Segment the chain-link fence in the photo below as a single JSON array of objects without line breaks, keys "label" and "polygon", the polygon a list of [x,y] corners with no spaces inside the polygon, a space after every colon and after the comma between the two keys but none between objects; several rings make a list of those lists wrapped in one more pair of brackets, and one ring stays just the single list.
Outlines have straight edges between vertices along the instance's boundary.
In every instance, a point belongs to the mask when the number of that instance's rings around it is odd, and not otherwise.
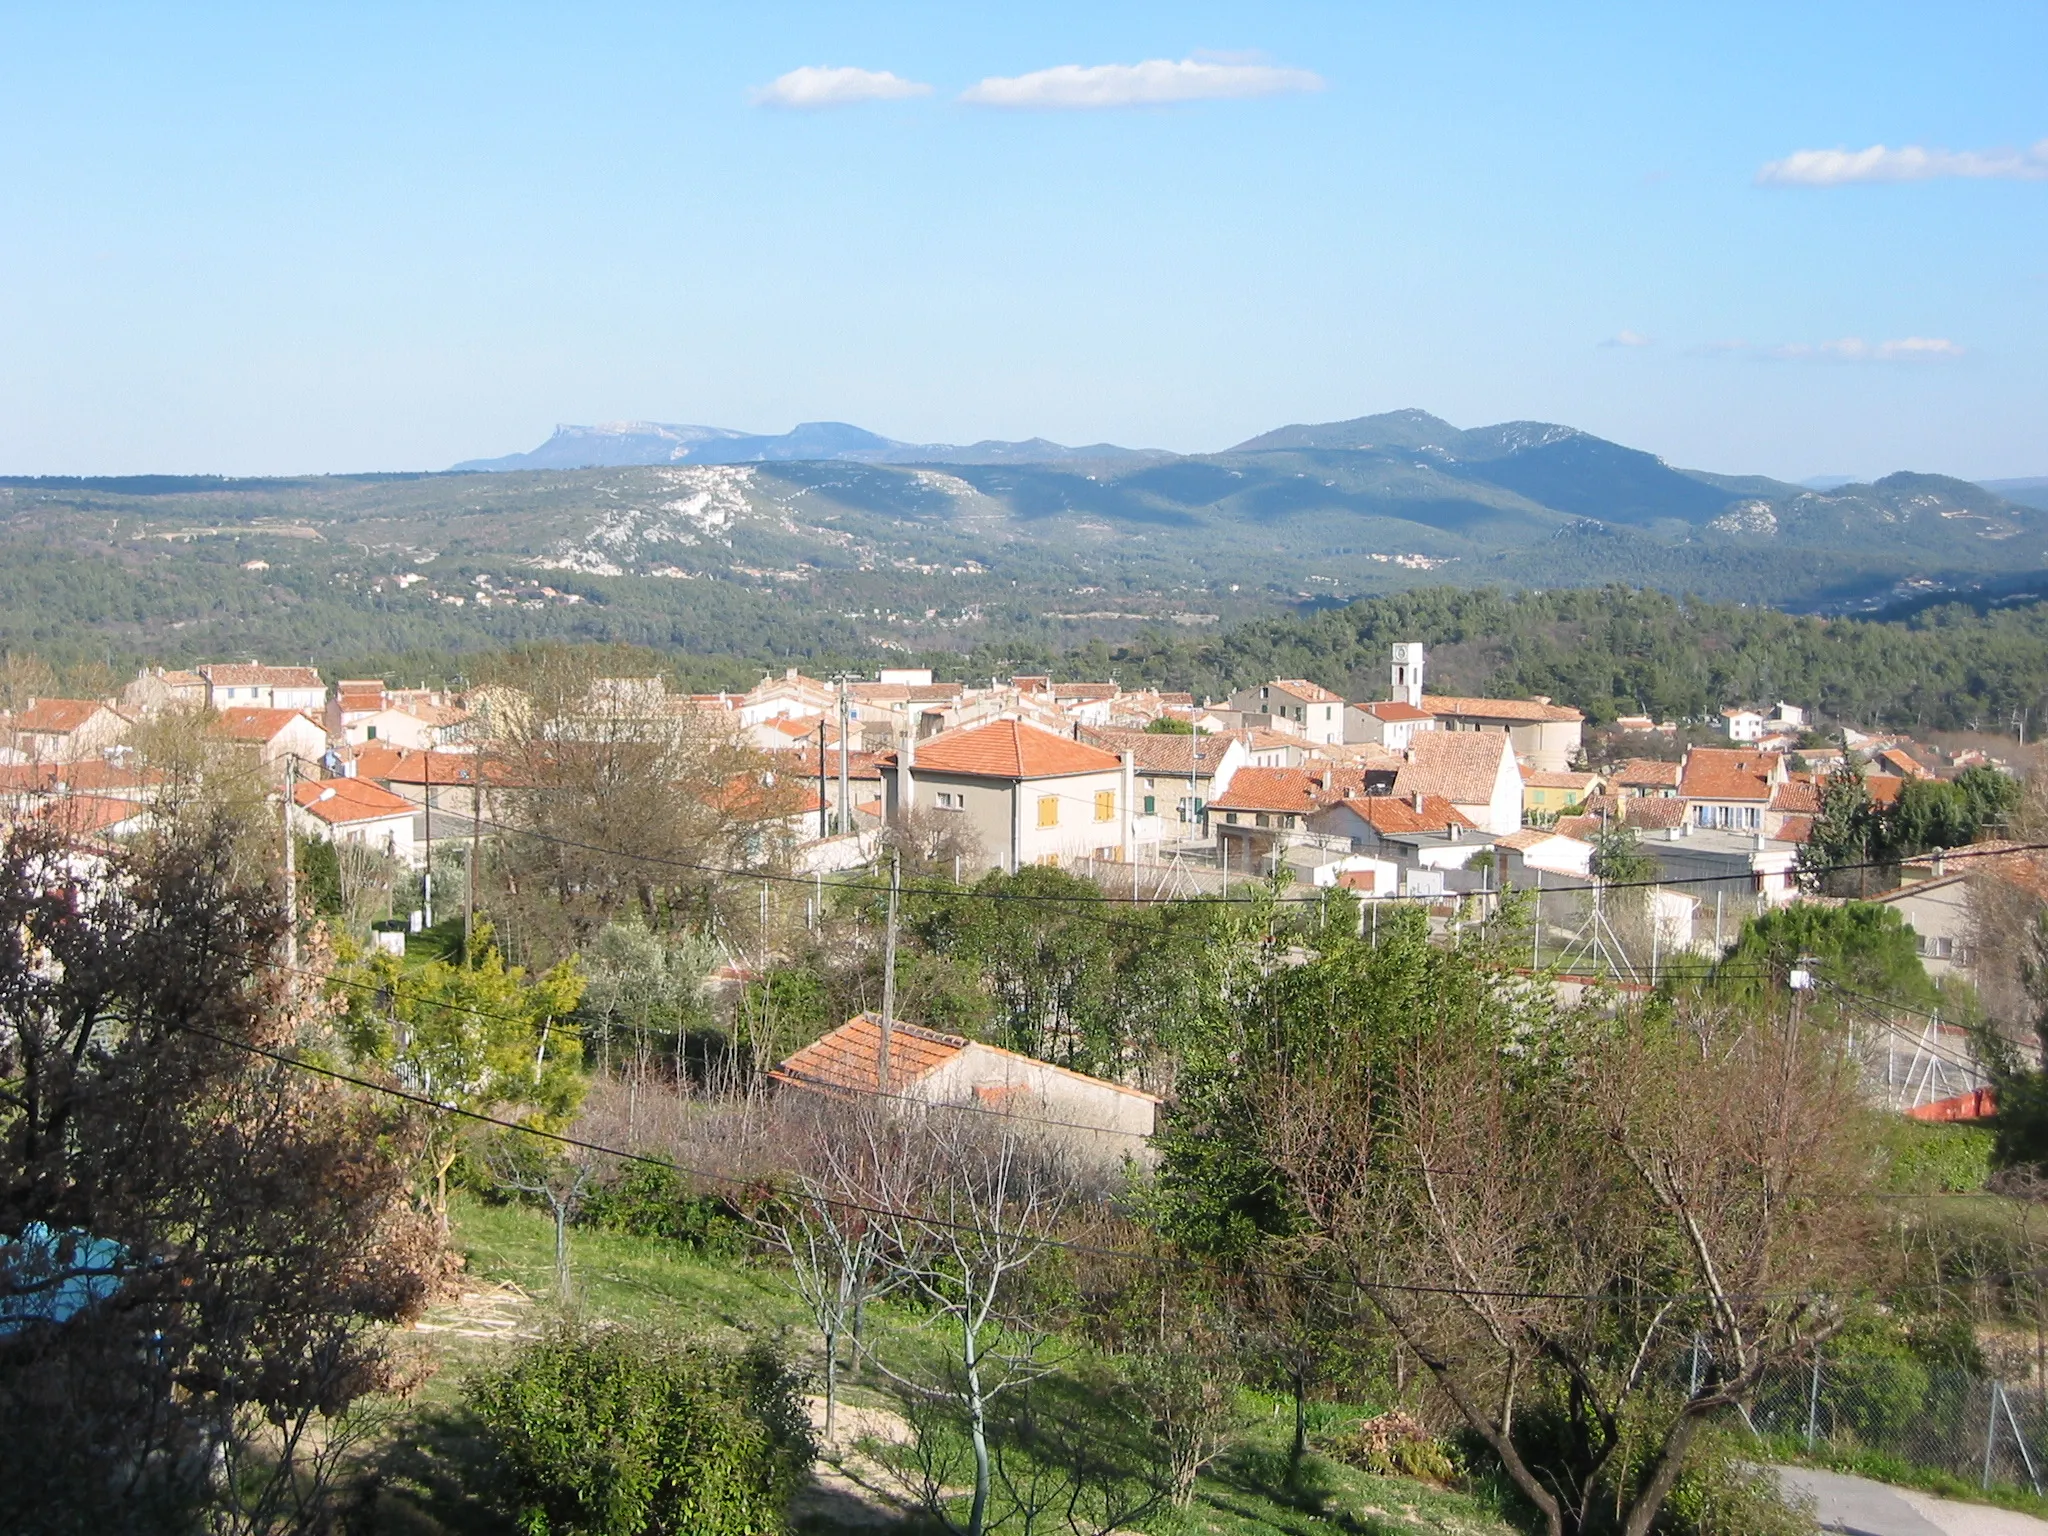
[{"label": "chain-link fence", "polygon": [[1966,1478],[1986,1488],[1999,1483],[2041,1494],[2048,1471],[2048,1397],[2039,1386],[2011,1386],[1958,1369],[1933,1366],[1906,1357],[1824,1355],[1812,1364],[1767,1372],[1747,1407],[1747,1419],[1760,1437],[1787,1448],[1844,1453],[1867,1452]]}]

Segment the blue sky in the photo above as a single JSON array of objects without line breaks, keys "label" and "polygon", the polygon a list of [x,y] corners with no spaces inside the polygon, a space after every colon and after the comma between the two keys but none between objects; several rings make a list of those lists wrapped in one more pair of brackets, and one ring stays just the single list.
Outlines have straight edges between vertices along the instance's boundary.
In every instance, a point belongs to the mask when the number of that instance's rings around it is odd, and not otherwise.
[{"label": "blue sky", "polygon": [[534,446],[556,423],[642,418],[780,432],[801,419],[842,419],[912,441],[1029,436],[1211,450],[1280,424],[1420,405],[1465,426],[1518,417],[1567,422],[1698,467],[1799,476],[1915,468],[1984,477],[2048,473],[2048,6],[1715,6],[1038,5],[604,6],[0,7],[0,473],[288,472],[423,468]]}]

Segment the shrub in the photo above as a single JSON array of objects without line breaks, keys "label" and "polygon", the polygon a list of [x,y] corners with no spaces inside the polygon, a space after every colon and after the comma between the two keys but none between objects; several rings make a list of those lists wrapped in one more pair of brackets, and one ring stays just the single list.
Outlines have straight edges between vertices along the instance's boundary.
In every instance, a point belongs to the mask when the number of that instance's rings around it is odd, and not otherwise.
[{"label": "shrub", "polygon": [[591,1193],[584,1203],[578,1223],[635,1236],[666,1240],[713,1258],[741,1255],[747,1249],[747,1228],[725,1200],[693,1192],[683,1177],[674,1170],[652,1164],[635,1164]]},{"label": "shrub", "polygon": [[1359,1422],[1331,1449],[1334,1457],[1375,1475],[1400,1477],[1446,1486],[1457,1477],[1458,1468],[1448,1441],[1432,1435],[1417,1419],[1397,1409]]},{"label": "shrub", "polygon": [[816,1454],[792,1370],[764,1346],[737,1355],[643,1333],[562,1326],[523,1350],[505,1365],[471,1379],[467,1396],[495,1453],[518,1530],[532,1536],[761,1536],[783,1531],[788,1502]]},{"label": "shrub", "polygon": [[1883,1139],[1888,1159],[1885,1181],[1887,1188],[1902,1193],[1959,1193],[1982,1189],[1989,1175],[1995,1136],[1988,1128],[1956,1124],[1928,1124],[1901,1119],[1888,1128]]}]

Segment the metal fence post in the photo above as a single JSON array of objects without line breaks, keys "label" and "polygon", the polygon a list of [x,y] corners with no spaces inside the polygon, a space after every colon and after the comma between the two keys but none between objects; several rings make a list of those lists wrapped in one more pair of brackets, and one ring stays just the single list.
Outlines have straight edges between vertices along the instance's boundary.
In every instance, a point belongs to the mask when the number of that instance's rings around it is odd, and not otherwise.
[{"label": "metal fence post", "polygon": [[1703,1373],[1702,1350],[1702,1339],[1699,1333],[1695,1332],[1692,1345],[1689,1397],[1697,1397],[1700,1387]]},{"label": "metal fence post", "polygon": [[1821,1364],[1820,1351],[1816,1349],[1811,1373],[1809,1397],[1809,1410],[1806,1431],[1806,1447],[1810,1453],[1814,1448],[1817,1438],[1818,1397],[1820,1386]]},{"label": "metal fence post", "polygon": [[1997,1418],[2003,1396],[2001,1383],[1994,1379],[1987,1415],[1987,1426],[1981,1487],[1988,1491],[1991,1481],[1993,1456],[1995,1445]]}]

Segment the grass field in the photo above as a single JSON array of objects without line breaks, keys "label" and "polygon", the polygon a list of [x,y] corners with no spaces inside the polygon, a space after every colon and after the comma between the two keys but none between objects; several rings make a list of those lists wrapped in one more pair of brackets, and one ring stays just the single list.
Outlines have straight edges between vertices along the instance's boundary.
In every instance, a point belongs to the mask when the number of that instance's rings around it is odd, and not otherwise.
[{"label": "grass field", "polygon": [[[556,1312],[551,1225],[536,1211],[464,1199],[454,1209],[456,1244],[465,1256],[465,1299],[436,1309],[415,1340],[436,1367],[431,1381],[381,1428],[380,1446],[370,1457],[380,1477],[372,1528],[399,1536],[466,1536],[504,1530],[504,1518],[475,1491],[486,1482],[485,1453],[462,1404],[461,1377],[545,1326]],[[1291,1409],[1281,1400],[1247,1393],[1245,1435],[1202,1478],[1188,1510],[1158,1512],[1135,1526],[1157,1536],[1383,1536],[1419,1532],[1509,1536],[1520,1528],[1503,1519],[1487,1490],[1445,1490],[1406,1480],[1374,1477],[1318,1455],[1290,1470]],[[778,1340],[799,1360],[816,1356],[806,1313],[778,1271],[770,1265],[701,1258],[659,1241],[579,1229],[573,1236],[571,1306],[585,1317],[735,1342],[758,1337]],[[876,1353],[901,1369],[941,1349],[943,1341],[905,1311],[883,1307],[876,1318]],[[841,1401],[890,1414],[900,1404],[870,1382],[845,1385]],[[827,1506],[808,1506],[802,1523],[807,1532],[856,1528],[856,1520],[836,1518]],[[1325,1408],[1318,1417],[1331,1424],[1371,1411],[1364,1404]],[[874,1508],[853,1511],[862,1530],[886,1529]]]}]

